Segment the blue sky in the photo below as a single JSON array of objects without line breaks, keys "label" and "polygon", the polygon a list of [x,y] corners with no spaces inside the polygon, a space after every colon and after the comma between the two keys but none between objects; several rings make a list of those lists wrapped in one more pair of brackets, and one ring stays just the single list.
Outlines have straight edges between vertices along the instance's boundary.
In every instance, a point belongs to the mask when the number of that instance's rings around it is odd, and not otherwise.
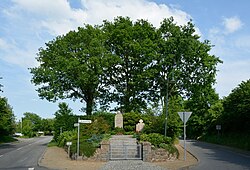
[{"label": "blue sky", "polygon": [[[249,0],[230,1],[226,0],[156,0],[155,1],[139,0],[60,0],[0,0],[0,77],[4,78],[0,80],[0,84],[4,85],[3,91],[0,95],[6,97],[13,109],[14,113],[18,120],[26,112],[32,112],[38,114],[44,118],[51,118],[58,109],[58,103],[51,103],[45,100],[40,100],[33,84],[30,83],[31,76],[28,69],[38,65],[35,58],[39,48],[44,46],[44,44],[59,35],[67,33],[69,30],[73,30],[85,23],[92,24],[101,24],[104,19],[111,20],[117,16],[129,16],[134,20],[143,18],[148,20],[157,27],[163,18],[173,17],[178,24],[182,25],[191,19],[195,25],[197,33],[201,36],[201,40],[208,39],[215,46],[210,53],[221,58],[224,63],[218,66],[217,83],[215,86],[217,92],[221,97],[226,96],[240,83],[250,78],[250,21]],[[83,114],[79,110],[85,104],[78,102],[66,101],[73,110],[75,114]]]}]

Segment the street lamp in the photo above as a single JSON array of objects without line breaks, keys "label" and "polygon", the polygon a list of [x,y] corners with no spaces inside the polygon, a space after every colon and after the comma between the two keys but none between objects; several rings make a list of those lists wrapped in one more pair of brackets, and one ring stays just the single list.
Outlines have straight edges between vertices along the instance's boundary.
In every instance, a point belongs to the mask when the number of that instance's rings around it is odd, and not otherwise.
[{"label": "street lamp", "polygon": [[167,123],[168,109],[168,94],[169,96],[168,92],[169,84],[176,82],[174,80],[174,72],[172,72],[172,79],[169,81],[168,77],[166,77],[167,82],[166,87],[167,85],[166,90],[166,95],[165,104],[166,108],[165,115],[166,113],[165,118],[165,125],[164,132],[164,136],[167,136]]}]

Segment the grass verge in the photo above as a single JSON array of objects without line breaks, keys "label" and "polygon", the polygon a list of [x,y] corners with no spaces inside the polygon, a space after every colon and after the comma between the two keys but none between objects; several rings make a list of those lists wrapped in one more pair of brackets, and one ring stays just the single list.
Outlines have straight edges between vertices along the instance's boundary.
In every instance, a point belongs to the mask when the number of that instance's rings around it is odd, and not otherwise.
[{"label": "grass verge", "polygon": [[3,143],[5,143],[17,141],[17,139],[16,139],[11,136],[0,136],[0,144]]}]

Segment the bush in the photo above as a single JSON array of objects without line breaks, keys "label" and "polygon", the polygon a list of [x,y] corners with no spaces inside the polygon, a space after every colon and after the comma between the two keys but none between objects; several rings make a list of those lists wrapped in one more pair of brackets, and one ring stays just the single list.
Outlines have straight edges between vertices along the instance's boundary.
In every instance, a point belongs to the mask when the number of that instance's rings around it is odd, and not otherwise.
[{"label": "bush", "polygon": [[121,135],[125,133],[125,130],[122,128],[116,127],[112,132],[113,135]]},{"label": "bush", "polygon": [[67,131],[63,132],[57,139],[57,142],[59,147],[63,147],[67,144],[65,143],[73,140],[76,139],[77,139],[77,132],[75,131]]},{"label": "bush", "polygon": [[172,138],[163,136],[163,135],[156,133],[152,133],[150,134],[144,134],[140,135],[140,140],[143,141],[147,141],[149,142],[156,147],[160,147],[160,144],[164,143],[167,144],[172,144]]}]

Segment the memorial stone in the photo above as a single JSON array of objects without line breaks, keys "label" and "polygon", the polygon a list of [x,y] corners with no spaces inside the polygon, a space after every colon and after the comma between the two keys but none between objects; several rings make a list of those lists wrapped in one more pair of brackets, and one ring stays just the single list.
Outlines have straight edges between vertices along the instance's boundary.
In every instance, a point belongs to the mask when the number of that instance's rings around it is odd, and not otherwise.
[{"label": "memorial stone", "polygon": [[118,127],[119,128],[123,128],[123,115],[118,111],[115,117],[115,128]]},{"label": "memorial stone", "polygon": [[145,122],[144,124],[142,118],[141,120],[140,118],[139,123],[136,124],[136,132],[138,132],[142,131],[143,127],[144,129],[145,124]]}]

